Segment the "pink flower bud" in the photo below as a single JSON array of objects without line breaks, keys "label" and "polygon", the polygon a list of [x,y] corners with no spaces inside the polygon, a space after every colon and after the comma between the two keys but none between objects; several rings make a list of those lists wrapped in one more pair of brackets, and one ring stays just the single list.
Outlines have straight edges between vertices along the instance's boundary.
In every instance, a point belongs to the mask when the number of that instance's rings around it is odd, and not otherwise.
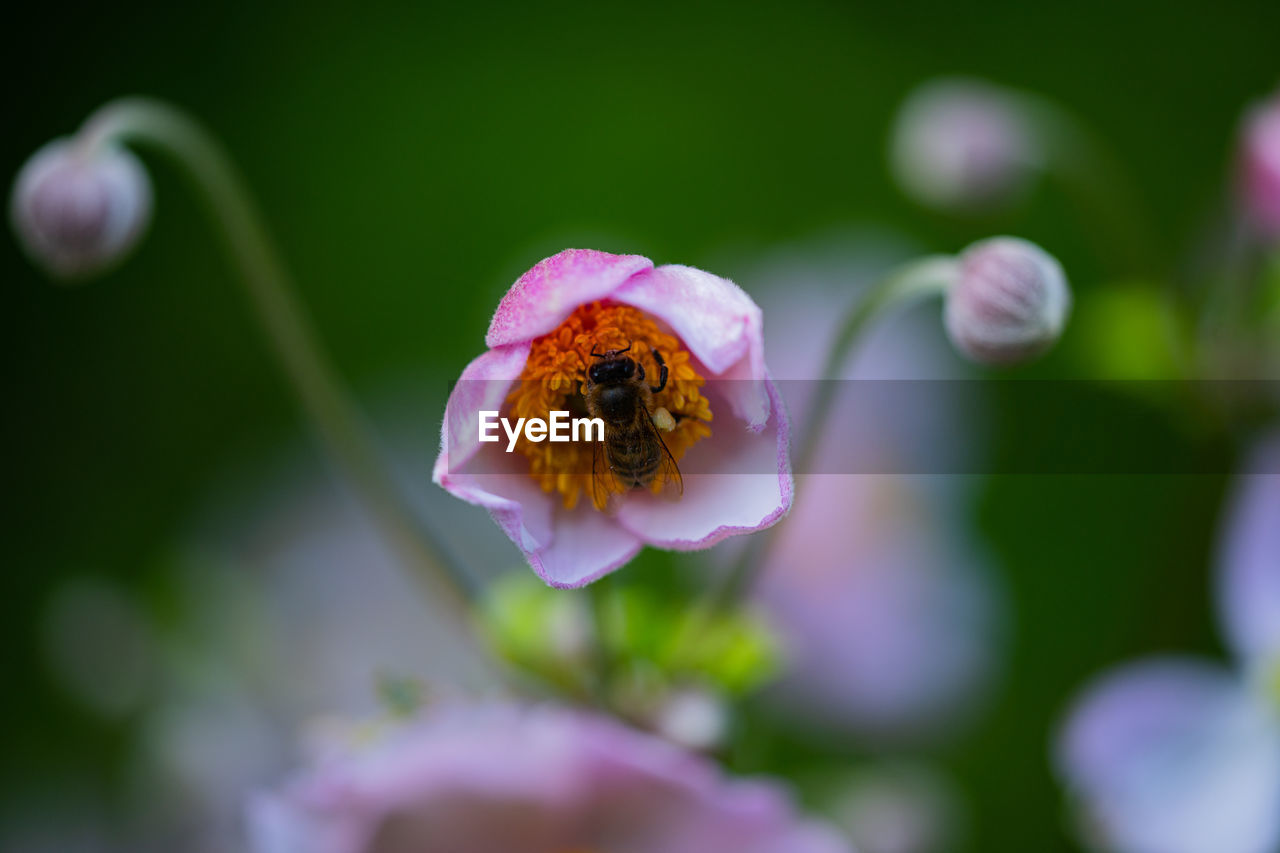
[{"label": "pink flower bud", "polygon": [[1257,105],[1246,114],[1241,132],[1239,163],[1239,191],[1242,204],[1254,225],[1266,240],[1280,240],[1280,91],[1267,102]]},{"label": "pink flower bud", "polygon": [[153,194],[147,173],[134,155],[126,149],[116,146],[87,151],[68,139],[58,139],[44,146],[27,161],[16,179],[11,200],[11,218],[16,232],[30,257],[50,273],[60,278],[78,278],[98,272],[121,260],[139,240],[149,221]]},{"label": "pink flower bud", "polygon": [[959,275],[947,297],[945,313],[946,327],[955,346],[972,359],[985,364],[1008,365],[1027,360],[1047,350],[1060,336],[1070,311],[1071,295],[1061,266],[1054,258],[1032,243],[1013,237],[995,237],[974,244],[961,253]]},{"label": "pink flower bud", "polygon": [[1024,108],[1013,93],[977,80],[945,79],[927,83],[908,97],[898,114],[891,141],[891,163],[896,177],[906,193],[925,205],[946,209],[981,208],[1005,203],[1022,190],[1043,159]]}]

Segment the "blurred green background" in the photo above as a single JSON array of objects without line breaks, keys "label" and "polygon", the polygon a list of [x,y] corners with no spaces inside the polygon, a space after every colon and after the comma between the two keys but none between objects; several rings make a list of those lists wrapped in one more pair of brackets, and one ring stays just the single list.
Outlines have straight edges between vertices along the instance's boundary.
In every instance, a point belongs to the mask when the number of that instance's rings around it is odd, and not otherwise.
[{"label": "blurred green background", "polygon": [[[1221,197],[1240,109],[1276,85],[1276,2],[1031,4],[1001,0],[979,4],[590,4],[214,4],[129,3],[27,6],[0,58],[7,89],[0,167],[9,176],[48,138],[70,132],[99,103],[121,94],[153,94],[187,107],[223,137],[254,187],[334,360],[358,391],[392,376],[419,376],[433,396],[480,348],[489,313],[506,286],[534,261],[569,244],[648,255],[657,261],[705,265],[731,247],[767,248],[852,222],[888,226],[946,252],[993,232],[1012,232],[1039,242],[1063,260],[1083,305],[1112,276],[1164,271],[1111,269],[1062,193],[1042,187],[1023,210],[974,223],[939,218],[911,205],[892,184],[885,165],[885,137],[897,103],[916,84],[939,73],[969,73],[1042,93],[1072,108],[1111,141],[1151,209],[1164,254],[1172,265]],[[87,572],[142,587],[163,570],[192,507],[220,472],[287,438],[301,426],[292,396],[274,368],[199,208],[169,164],[148,157],[157,190],[155,226],[134,259],[104,279],[75,289],[49,285],[8,238],[0,241],[4,301],[6,565],[0,576],[0,646],[5,676],[3,790],[5,798],[71,772],[109,785],[129,747],[129,721],[100,722],[56,688],[44,666],[38,631],[46,595],[59,578]],[[1146,652],[1178,649],[1216,651],[1208,570],[1224,477],[999,477],[987,483],[973,520],[1008,580],[1016,622],[1009,671],[991,714],[947,755],[972,809],[971,850],[1074,850],[1048,764],[1048,736],[1072,693],[1099,667]],[[996,409],[994,440],[1008,442],[1067,428],[1046,415]],[[1035,375],[1080,376],[1071,330],[1062,348]],[[715,269],[751,289],[746,270]],[[1072,440],[1088,446],[1088,426],[1075,426]]]}]

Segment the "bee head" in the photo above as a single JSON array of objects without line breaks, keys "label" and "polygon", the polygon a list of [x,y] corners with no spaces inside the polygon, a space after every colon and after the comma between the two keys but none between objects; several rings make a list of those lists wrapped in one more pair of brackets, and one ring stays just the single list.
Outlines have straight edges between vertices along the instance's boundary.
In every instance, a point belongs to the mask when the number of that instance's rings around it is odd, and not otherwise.
[{"label": "bee head", "polygon": [[614,383],[628,380],[635,374],[636,362],[628,356],[622,355],[632,349],[629,344],[625,349],[614,349],[599,353],[593,349],[591,355],[599,360],[588,369],[588,377],[592,383]]},{"label": "bee head", "polygon": [[588,371],[588,377],[592,383],[601,384],[615,383],[628,380],[634,375],[636,364],[632,358],[624,356],[608,358],[592,365]]}]

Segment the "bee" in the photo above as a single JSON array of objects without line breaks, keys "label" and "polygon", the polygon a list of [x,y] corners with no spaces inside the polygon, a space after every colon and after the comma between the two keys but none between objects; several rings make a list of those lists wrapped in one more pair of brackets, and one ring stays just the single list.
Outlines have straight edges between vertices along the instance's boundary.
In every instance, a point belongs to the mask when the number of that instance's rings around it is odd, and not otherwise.
[{"label": "bee", "polygon": [[653,421],[653,395],[665,389],[668,378],[668,368],[658,350],[649,348],[659,372],[658,385],[647,385],[644,365],[627,355],[633,346],[629,343],[626,348],[599,353],[593,348],[590,355],[598,360],[589,367],[583,391],[588,415],[602,419],[605,426],[603,442],[595,446],[593,460],[593,488],[597,506],[604,506],[609,495],[615,490],[610,487],[609,478],[626,489],[649,487],[660,474],[679,496],[683,494],[683,482],[677,465]]}]

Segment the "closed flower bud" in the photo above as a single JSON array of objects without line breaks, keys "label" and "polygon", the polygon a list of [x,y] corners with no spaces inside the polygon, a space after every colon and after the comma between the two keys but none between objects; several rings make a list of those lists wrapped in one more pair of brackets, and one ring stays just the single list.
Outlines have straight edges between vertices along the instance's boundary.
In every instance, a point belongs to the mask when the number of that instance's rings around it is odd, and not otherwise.
[{"label": "closed flower bud", "polygon": [[977,80],[945,79],[925,84],[908,97],[897,117],[891,140],[891,166],[904,191],[922,204],[943,209],[985,208],[1005,203],[1022,191],[1042,158],[1028,119],[1015,94]]},{"label": "closed flower bud", "polygon": [[945,312],[946,326],[953,345],[974,360],[985,364],[1008,365],[1028,360],[1051,347],[1061,334],[1070,311],[1071,295],[1062,267],[1054,258],[1032,243],[1013,237],[995,237],[973,244],[959,256],[959,274],[947,297]]},{"label": "closed flower bud", "polygon": [[1280,240],[1280,92],[1267,102],[1252,109],[1245,117],[1240,143],[1239,190],[1242,203],[1250,220],[1264,238],[1272,241]]},{"label": "closed flower bud", "polygon": [[654,722],[656,731],[671,741],[685,748],[698,751],[711,751],[722,745],[727,732],[729,720],[725,704],[721,698],[707,690],[692,688],[679,689],[667,696],[658,711]]},{"label": "closed flower bud", "polygon": [[58,139],[44,146],[24,165],[14,185],[10,208],[13,226],[30,257],[50,273],[61,278],[79,278],[103,270],[123,258],[139,240],[150,218],[152,194],[148,175],[132,152],[117,146],[85,151],[70,139]]}]

